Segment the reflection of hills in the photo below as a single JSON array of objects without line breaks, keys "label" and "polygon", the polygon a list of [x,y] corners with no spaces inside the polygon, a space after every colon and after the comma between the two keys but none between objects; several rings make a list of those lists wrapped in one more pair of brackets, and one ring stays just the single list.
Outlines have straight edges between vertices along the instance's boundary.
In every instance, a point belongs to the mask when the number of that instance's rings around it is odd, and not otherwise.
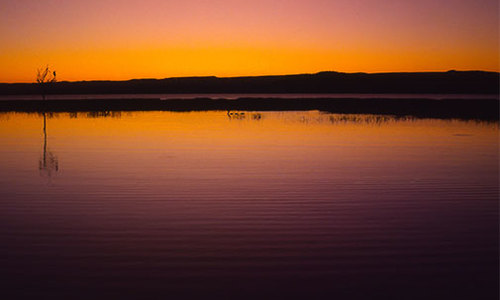
[{"label": "reflection of hills", "polygon": [[450,119],[448,118],[469,119],[498,120],[499,102],[498,95],[492,95],[490,99],[426,99],[416,98],[412,99],[382,98],[373,99],[369,98],[239,98],[234,100],[205,98],[166,100],[154,99],[133,99],[71,100],[48,100],[44,101],[32,100],[8,100],[0,101],[0,111],[47,112],[71,112],[73,117],[79,117],[83,114],[87,117],[120,117],[120,111],[212,111],[220,110],[246,112],[250,111],[306,111],[317,110],[325,112],[347,114],[368,114],[391,115]]}]

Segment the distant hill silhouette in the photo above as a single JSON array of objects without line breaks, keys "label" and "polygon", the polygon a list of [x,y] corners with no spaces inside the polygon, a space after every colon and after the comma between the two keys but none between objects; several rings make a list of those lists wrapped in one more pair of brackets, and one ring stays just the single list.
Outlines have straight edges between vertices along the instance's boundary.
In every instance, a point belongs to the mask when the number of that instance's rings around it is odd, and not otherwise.
[{"label": "distant hill silhouette", "polygon": [[[411,94],[422,93],[484,94],[498,94],[500,78],[498,72],[471,71],[449,71],[447,72],[392,73],[352,73],[322,72],[315,74],[308,74],[273,76],[237,77],[191,77],[156,79],[137,79],[125,81],[98,81],[58,82],[53,84],[47,92],[51,94],[124,94],[175,93],[407,93]],[[40,94],[39,87],[33,83],[16,83],[10,84],[0,83],[0,95]]]}]

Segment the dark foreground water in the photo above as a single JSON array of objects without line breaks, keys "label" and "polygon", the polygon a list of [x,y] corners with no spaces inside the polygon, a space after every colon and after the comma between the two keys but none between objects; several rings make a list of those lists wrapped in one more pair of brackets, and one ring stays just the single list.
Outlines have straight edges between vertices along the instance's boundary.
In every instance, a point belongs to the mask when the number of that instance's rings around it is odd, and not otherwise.
[{"label": "dark foreground water", "polygon": [[0,262],[2,299],[192,299],[291,299],[498,299],[499,278],[498,231],[498,123],[449,120],[422,120],[363,115],[338,115],[315,112],[252,112],[228,114],[218,111],[185,113],[164,112],[41,114],[0,113]]}]

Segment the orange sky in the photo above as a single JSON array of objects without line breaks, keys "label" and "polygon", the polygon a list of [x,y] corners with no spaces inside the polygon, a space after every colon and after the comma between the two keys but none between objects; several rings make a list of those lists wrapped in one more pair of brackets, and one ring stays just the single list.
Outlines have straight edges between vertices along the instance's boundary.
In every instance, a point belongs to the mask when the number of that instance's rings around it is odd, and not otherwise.
[{"label": "orange sky", "polygon": [[326,70],[349,72],[432,71],[461,70],[499,70],[498,0],[423,0],[419,1],[399,0],[273,0],[194,0],[172,1],[150,0],[102,0],[80,1],[49,0],[45,1],[13,0],[2,2],[0,14],[0,82],[33,82],[38,68],[47,64],[58,71],[58,80],[74,80],[152,78],[207,75],[226,76],[273,74],[310,73]]}]

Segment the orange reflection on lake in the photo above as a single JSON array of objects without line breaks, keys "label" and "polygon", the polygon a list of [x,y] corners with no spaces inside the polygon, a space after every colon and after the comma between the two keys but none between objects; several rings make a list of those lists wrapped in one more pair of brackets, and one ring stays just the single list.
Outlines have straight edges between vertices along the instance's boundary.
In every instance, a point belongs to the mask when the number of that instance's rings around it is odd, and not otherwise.
[{"label": "orange reflection on lake", "polygon": [[[318,112],[210,112],[110,112],[45,114],[47,130],[43,130],[44,114],[0,113],[0,197],[2,205],[0,239],[5,247],[0,253],[10,259],[2,261],[12,287],[30,282],[34,293],[47,290],[66,295],[73,289],[86,286],[117,296],[127,293],[146,295],[148,291],[185,296],[187,285],[195,297],[208,292],[236,295],[243,290],[254,296],[269,291],[286,295],[350,295],[354,281],[365,291],[384,291],[384,295],[401,296],[410,288],[450,295],[489,295],[496,292],[498,256],[498,122],[402,118],[370,115],[343,115]],[[64,276],[74,268],[80,270],[69,277]]]},{"label": "orange reflection on lake", "polygon": [[[486,167],[496,160],[498,124],[469,121],[441,120],[394,119],[390,117],[363,115],[338,115],[315,112],[250,112],[228,116],[226,112],[192,112],[186,113],[164,112],[114,112],[104,117],[102,113],[52,114],[48,116],[47,130],[49,145],[63,162],[60,179],[93,169],[96,176],[101,175],[103,179],[110,180],[116,175],[131,173],[137,178],[145,176],[150,179],[172,174],[212,179],[224,176],[234,179],[243,176],[248,171],[255,175],[279,171],[283,177],[291,176],[299,171],[314,174],[318,172],[329,172],[328,177],[362,176],[366,171],[384,168],[379,175],[386,176],[403,173],[411,177],[416,169],[435,166],[447,160],[453,160],[458,165],[470,164],[471,171],[478,168],[478,163]],[[4,114],[1,119],[2,127],[1,136],[3,148],[12,150],[2,158],[7,162],[16,161],[16,168],[27,167],[34,162],[42,146],[42,115],[14,114]],[[476,154],[487,152],[487,156]]]}]

